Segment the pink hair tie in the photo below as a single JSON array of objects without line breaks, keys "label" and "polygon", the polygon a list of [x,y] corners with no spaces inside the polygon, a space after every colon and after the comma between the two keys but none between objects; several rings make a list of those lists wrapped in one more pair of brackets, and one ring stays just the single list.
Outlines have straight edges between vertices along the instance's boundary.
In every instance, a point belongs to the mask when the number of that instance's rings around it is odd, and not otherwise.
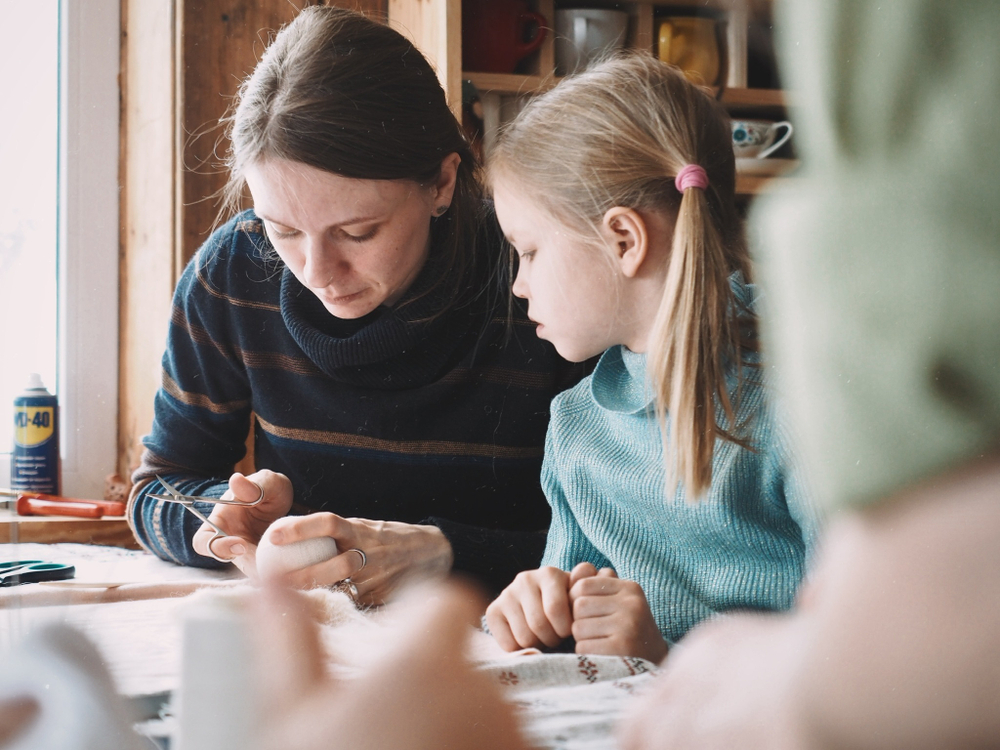
[{"label": "pink hair tie", "polygon": [[694,164],[689,164],[681,169],[675,177],[675,186],[678,191],[682,193],[688,188],[692,187],[703,189],[707,188],[709,184],[709,179],[707,173],[701,166]]}]

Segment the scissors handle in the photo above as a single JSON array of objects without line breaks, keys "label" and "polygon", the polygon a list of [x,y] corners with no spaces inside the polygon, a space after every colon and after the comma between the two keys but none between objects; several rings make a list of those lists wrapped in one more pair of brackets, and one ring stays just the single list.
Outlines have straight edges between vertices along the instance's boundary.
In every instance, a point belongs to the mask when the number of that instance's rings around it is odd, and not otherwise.
[{"label": "scissors handle", "polygon": [[55,581],[69,579],[75,577],[75,566],[59,563],[37,562],[10,569],[6,572],[0,574],[0,587],[8,587],[22,584],[46,581]]},{"label": "scissors handle", "polygon": [[0,574],[7,573],[14,569],[36,564],[43,563],[43,560],[31,559],[33,560],[24,560],[0,562]]}]

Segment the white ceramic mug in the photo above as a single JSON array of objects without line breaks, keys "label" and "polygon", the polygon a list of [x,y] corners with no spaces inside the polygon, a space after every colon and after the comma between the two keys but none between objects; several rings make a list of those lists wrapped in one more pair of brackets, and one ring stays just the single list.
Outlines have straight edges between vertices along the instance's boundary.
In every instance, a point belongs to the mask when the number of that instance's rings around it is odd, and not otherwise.
[{"label": "white ceramic mug", "polygon": [[592,61],[608,51],[619,49],[624,45],[629,15],[623,11],[601,9],[563,9],[555,11],[555,32],[554,47],[556,75],[565,75],[586,67]]},{"label": "white ceramic mug", "polygon": [[[793,125],[787,121],[749,120],[732,120],[732,138],[734,151],[736,158],[765,158],[776,151],[787,142],[793,132]],[[785,133],[778,137],[778,131],[785,128]]]}]

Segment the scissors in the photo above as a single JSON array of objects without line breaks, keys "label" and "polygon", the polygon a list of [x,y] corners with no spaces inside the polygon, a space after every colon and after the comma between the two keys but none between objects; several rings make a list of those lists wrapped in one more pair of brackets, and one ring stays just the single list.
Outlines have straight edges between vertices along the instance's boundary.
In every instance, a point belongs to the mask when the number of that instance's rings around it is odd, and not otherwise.
[{"label": "scissors", "polygon": [[66,564],[48,562],[41,560],[20,560],[0,563],[0,587],[9,587],[34,582],[66,580],[75,577],[75,566]]},{"label": "scissors", "polygon": [[259,497],[253,502],[246,502],[234,499],[228,499],[200,496],[192,496],[182,493],[160,476],[156,475],[157,479],[166,491],[167,495],[150,494],[149,497],[161,501],[178,503],[212,529],[215,533],[208,543],[208,551],[213,558],[222,562],[232,562],[232,560],[219,558],[212,552],[211,545],[216,540],[229,535],[214,523],[194,506],[194,502],[202,502],[211,504],[232,505],[246,507],[253,507],[260,503],[264,497],[263,488],[259,487],[260,493]]}]

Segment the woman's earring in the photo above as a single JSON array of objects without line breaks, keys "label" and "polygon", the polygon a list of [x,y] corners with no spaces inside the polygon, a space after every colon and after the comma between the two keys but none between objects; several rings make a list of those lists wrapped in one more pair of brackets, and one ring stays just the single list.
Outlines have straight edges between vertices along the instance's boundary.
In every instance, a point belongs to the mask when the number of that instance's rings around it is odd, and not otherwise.
[{"label": "woman's earring", "polygon": [[440,217],[449,209],[448,205],[437,206],[434,215]]}]

